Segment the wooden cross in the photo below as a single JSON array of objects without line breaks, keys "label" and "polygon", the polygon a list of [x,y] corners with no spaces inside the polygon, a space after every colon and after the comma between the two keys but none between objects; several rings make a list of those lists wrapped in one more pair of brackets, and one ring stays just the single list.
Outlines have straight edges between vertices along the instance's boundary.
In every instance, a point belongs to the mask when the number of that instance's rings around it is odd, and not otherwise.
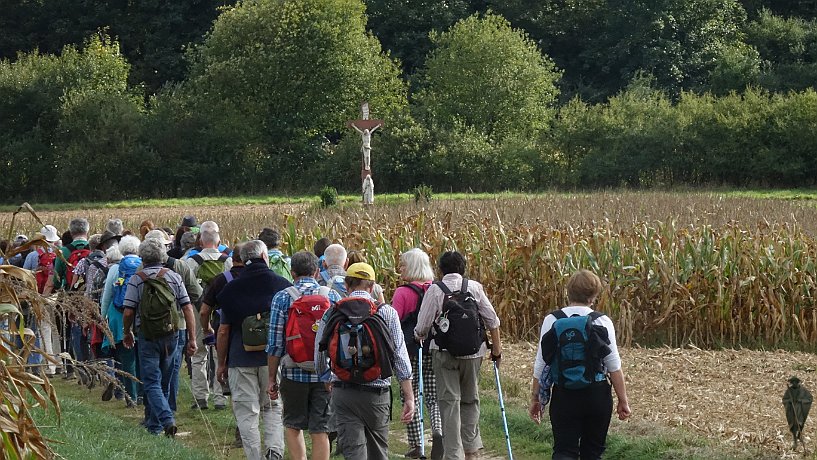
[{"label": "wooden cross", "polygon": [[349,120],[346,125],[361,134],[362,141],[361,152],[361,173],[363,200],[364,205],[368,205],[373,204],[374,198],[374,186],[371,167],[371,136],[373,132],[384,125],[384,120],[372,119],[369,118],[369,107],[368,102],[363,102],[361,106],[361,118],[357,120]]},{"label": "wooden cross", "polygon": [[[363,102],[361,106],[361,118],[357,120],[353,120],[347,121],[347,127],[354,129],[361,134],[363,145],[361,151],[361,179],[363,180],[368,176],[372,176],[371,165],[371,157],[367,165],[365,149],[371,151],[370,144],[371,135],[375,130],[384,126],[384,121],[379,119],[369,119],[369,107],[368,102]],[[366,139],[367,134],[364,134],[364,130],[368,130],[368,135],[369,139]]]}]

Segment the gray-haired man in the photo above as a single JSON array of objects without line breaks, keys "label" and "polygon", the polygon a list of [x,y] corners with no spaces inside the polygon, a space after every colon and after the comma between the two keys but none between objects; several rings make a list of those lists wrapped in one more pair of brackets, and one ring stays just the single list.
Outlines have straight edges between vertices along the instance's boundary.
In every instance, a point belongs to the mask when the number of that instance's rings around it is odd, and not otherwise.
[{"label": "gray-haired man", "polygon": [[178,344],[177,331],[173,331],[160,336],[146,337],[146,329],[142,325],[141,309],[145,284],[151,279],[162,278],[175,296],[175,305],[169,305],[168,308],[177,308],[184,316],[187,327],[188,341],[187,354],[191,355],[196,352],[195,321],[194,311],[181,277],[162,265],[167,259],[165,246],[157,239],[147,239],[139,245],[139,253],[145,268],[129,279],[125,296],[123,321],[125,334],[122,345],[130,349],[134,346],[133,324],[139,331],[139,341],[138,354],[146,404],[150,409],[150,415],[146,421],[146,427],[153,435],[163,432],[167,436],[175,436],[176,432],[175,418],[168,402],[169,391],[173,368],[174,358]]}]

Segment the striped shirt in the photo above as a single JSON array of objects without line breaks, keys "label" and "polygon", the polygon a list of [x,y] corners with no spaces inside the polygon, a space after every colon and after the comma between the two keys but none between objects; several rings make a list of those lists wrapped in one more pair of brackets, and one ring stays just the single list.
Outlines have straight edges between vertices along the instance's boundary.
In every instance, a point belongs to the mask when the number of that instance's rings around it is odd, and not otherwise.
[{"label": "striped shirt", "polygon": [[[292,297],[285,289],[276,293],[272,300],[267,350],[268,355],[282,357],[286,356],[286,335],[285,331],[289,310],[294,301]],[[286,366],[282,365],[280,370],[283,377],[297,382],[312,383],[320,382],[318,375],[314,372],[307,371],[296,366]],[[306,277],[297,280],[293,285],[304,295],[317,294],[320,286],[314,278]],[[328,296],[332,306],[342,299],[335,290],[329,290]],[[317,334],[316,339],[316,348],[321,335]],[[288,361],[285,358],[282,362]]]},{"label": "striped shirt", "polygon": [[[396,311],[389,304],[382,304],[377,312],[386,322],[395,346],[394,367],[395,375],[399,381],[412,380],[412,370],[399,319]],[[315,352],[315,358],[316,370],[320,376],[320,381],[325,382],[334,381],[340,381],[330,370],[327,366],[327,352],[320,353],[317,346]],[[375,387],[389,387],[392,379],[388,379],[377,379],[363,385]],[[322,337],[324,329],[332,312],[330,309],[324,316],[320,322],[317,337]],[[376,302],[367,291],[353,291],[348,297],[361,297]]]}]

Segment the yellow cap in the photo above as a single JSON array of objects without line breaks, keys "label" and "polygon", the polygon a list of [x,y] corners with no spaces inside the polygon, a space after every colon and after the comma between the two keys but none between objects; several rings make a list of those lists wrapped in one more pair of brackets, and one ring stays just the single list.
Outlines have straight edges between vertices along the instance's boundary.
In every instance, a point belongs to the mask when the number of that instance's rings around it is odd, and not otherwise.
[{"label": "yellow cap", "polygon": [[375,281],[375,276],[373,268],[369,265],[365,263],[355,263],[350,266],[346,269],[347,276],[357,278],[364,280]]}]

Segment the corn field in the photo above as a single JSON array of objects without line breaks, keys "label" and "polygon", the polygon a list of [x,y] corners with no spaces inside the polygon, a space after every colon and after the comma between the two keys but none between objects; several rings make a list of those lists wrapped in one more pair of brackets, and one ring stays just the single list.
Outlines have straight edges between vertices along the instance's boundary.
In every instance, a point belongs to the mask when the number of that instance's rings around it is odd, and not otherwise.
[{"label": "corn field", "polygon": [[[468,256],[468,276],[483,283],[501,317],[503,335],[518,339],[535,339],[545,313],[565,304],[565,285],[570,274],[582,267],[598,273],[607,284],[596,306],[615,320],[619,341],[625,345],[695,345],[701,347],[739,346],[813,348],[817,342],[817,315],[814,310],[817,245],[812,235],[817,229],[817,211],[811,203],[673,193],[598,193],[583,195],[556,195],[527,199],[433,202],[420,207],[410,204],[322,210],[308,205],[267,205],[189,208],[112,209],[39,213],[42,220],[64,231],[71,216],[86,216],[91,222],[92,231],[100,232],[109,217],[123,218],[126,228],[137,229],[142,219],[175,229],[183,215],[194,214],[201,221],[211,219],[219,223],[223,239],[233,242],[255,236],[264,225],[281,231],[285,253],[307,248],[324,235],[352,249],[363,250],[389,294],[398,283],[396,268],[400,252],[420,246],[435,260],[444,250],[457,249]],[[21,219],[17,229],[33,233],[38,227],[35,222]]]}]

